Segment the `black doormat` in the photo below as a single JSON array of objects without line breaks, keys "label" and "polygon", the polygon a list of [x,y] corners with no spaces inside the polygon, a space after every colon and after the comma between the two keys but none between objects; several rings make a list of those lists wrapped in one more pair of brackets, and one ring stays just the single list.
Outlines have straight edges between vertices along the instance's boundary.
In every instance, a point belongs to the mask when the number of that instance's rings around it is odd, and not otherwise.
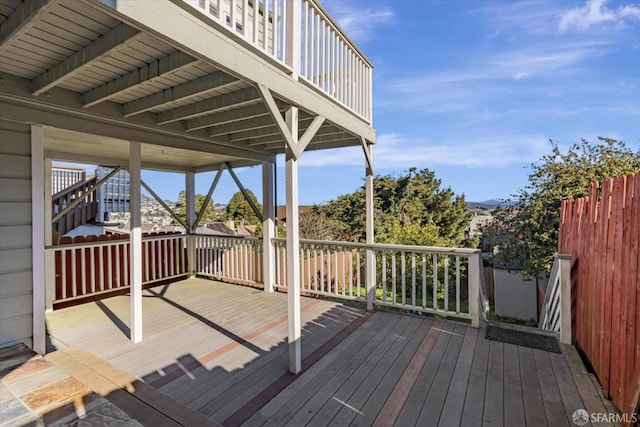
[{"label": "black doormat", "polygon": [[486,329],[486,333],[485,338],[489,340],[493,340],[516,345],[538,349],[550,352],[561,353],[561,350],[557,338],[553,336],[523,331],[519,330],[488,325]]}]

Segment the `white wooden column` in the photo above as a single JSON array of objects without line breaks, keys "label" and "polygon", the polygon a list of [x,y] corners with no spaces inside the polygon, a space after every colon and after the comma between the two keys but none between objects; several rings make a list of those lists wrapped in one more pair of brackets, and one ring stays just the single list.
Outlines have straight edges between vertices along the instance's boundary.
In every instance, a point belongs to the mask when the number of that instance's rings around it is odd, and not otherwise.
[{"label": "white wooden column", "polygon": [[[299,211],[298,202],[298,160],[288,152],[286,156],[286,211],[287,279],[288,305],[288,332],[289,354],[289,371],[295,374],[299,373],[302,367],[301,346],[300,279]],[[298,131],[298,108],[290,107],[286,115],[286,122],[294,139],[297,139]]]},{"label": "white wooden column", "polygon": [[46,350],[45,298],[45,283],[46,279],[45,270],[45,179],[44,156],[44,144],[43,127],[36,125],[31,125],[31,158],[32,222],[32,312],[33,321],[32,328],[33,350],[41,354],[45,354]]},{"label": "white wooden column", "polygon": [[263,275],[264,291],[273,293],[275,281],[275,251],[271,239],[275,237],[275,181],[275,163],[267,162],[263,162],[262,167],[263,201]]},{"label": "white wooden column", "polygon": [[192,277],[195,275],[195,248],[194,239],[192,235],[195,231],[193,227],[195,222],[196,215],[195,202],[195,175],[192,171],[185,173],[185,202],[186,222],[188,226],[186,233],[189,235],[187,239],[187,252],[188,254],[187,259],[188,271]]},{"label": "white wooden column", "polygon": [[[366,244],[373,244],[375,240],[374,233],[374,194],[373,179],[374,173],[372,155],[373,154],[372,145],[363,141],[363,149],[365,150],[366,164],[365,196],[366,198]],[[374,249],[366,249],[366,278],[367,310],[372,311],[375,299],[376,283],[376,261]]]},{"label": "white wooden column", "polygon": [[[53,218],[51,193],[52,191],[52,159],[45,159],[44,163],[45,171],[44,196],[44,233],[45,247],[51,247],[53,244],[53,226],[51,218]],[[47,313],[53,310],[53,302],[55,298],[55,255],[53,250],[45,250],[45,309]]]},{"label": "white wooden column", "polygon": [[130,275],[129,281],[130,283],[131,322],[130,329],[130,338],[133,343],[142,342],[142,242],[141,219],[141,143],[132,141],[130,145],[129,170],[130,178]]}]

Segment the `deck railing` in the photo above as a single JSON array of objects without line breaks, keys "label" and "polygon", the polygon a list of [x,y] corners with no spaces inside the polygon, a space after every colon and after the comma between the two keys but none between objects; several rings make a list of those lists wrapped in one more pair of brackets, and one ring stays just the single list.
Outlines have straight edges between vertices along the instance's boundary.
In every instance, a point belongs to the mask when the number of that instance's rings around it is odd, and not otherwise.
[{"label": "deck railing", "polygon": [[262,271],[262,240],[254,237],[223,236],[209,235],[194,235],[195,243],[195,271],[200,275],[242,284],[262,284],[263,280]]},{"label": "deck railing", "polygon": [[[435,314],[470,320],[475,324],[485,319],[484,302],[481,279],[481,251],[469,249],[354,243],[344,242],[301,240],[300,258],[301,266],[301,292],[354,300],[367,301],[366,272],[366,251],[373,251],[376,264],[375,269],[376,275],[372,284],[375,289],[374,305],[398,308],[406,311]],[[286,289],[286,256],[286,240],[274,239],[277,250],[279,264],[276,270],[276,288]]]},{"label": "deck railing", "polygon": [[[57,304],[96,296],[129,288],[130,248],[128,235],[76,237],[72,243],[49,247],[46,251],[53,254],[55,269],[55,278],[50,287],[54,293],[53,304]],[[182,277],[187,274],[186,249],[187,235],[171,234],[173,235],[152,235],[143,237],[143,262],[142,279],[145,284]]]},{"label": "deck railing", "polygon": [[[486,300],[484,296],[481,271],[482,263],[480,251],[471,249],[409,246],[329,241],[300,240],[300,287],[303,294],[357,301],[419,313],[428,313],[469,320],[476,326],[486,318]],[[192,273],[233,283],[263,286],[263,239],[253,237],[223,236],[197,234],[192,236],[182,235],[152,236],[143,238],[143,284],[180,277]],[[51,247],[55,260],[55,304],[129,287],[129,240],[106,240],[106,235],[92,240]],[[275,251],[275,288],[284,292],[287,288],[287,252],[285,239],[272,239]],[[366,277],[368,253],[375,262],[375,277]],[[187,259],[190,246],[195,257],[193,262]],[[111,239],[128,239],[124,236]]]},{"label": "deck railing", "polygon": [[545,292],[545,297],[539,321],[539,328],[560,333],[561,342],[571,344],[572,339],[571,330],[571,288],[570,269],[571,255],[556,255]]},{"label": "deck railing", "polygon": [[[188,4],[197,9],[235,36],[242,39],[291,70],[294,63],[299,63],[299,76],[312,86],[320,90],[370,123],[372,115],[372,65],[336,22],[317,1],[313,0],[221,0],[183,0]],[[293,36],[299,34],[300,61],[293,61],[287,48]],[[300,22],[296,24],[290,22],[291,8],[300,3]]]}]

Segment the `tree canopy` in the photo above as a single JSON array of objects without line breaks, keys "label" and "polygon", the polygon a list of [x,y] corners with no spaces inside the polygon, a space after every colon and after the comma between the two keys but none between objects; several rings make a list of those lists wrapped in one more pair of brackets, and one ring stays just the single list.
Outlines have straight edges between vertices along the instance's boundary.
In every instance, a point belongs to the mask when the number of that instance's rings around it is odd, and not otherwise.
[{"label": "tree canopy", "polygon": [[[374,177],[374,228],[377,242],[416,245],[437,245],[456,246],[461,243],[465,227],[469,224],[470,216],[464,196],[457,195],[449,188],[441,188],[441,181],[435,178],[435,174],[427,169],[416,171],[413,167],[407,174],[396,177],[389,175]],[[315,206],[307,215],[320,216],[330,221],[331,229],[334,234],[331,238],[337,240],[361,241],[365,239],[366,220],[365,215],[365,189],[363,187],[353,193],[343,195],[325,205]],[[302,225],[306,222],[301,219],[301,234],[306,238],[309,231]]]},{"label": "tree canopy", "polygon": [[[186,218],[186,190],[181,190],[178,195],[178,200],[176,206],[177,214],[182,218]],[[217,219],[215,212],[213,198],[212,198],[207,205],[203,214],[201,222],[216,221]],[[203,205],[207,195],[195,194],[195,199],[196,217],[201,209]],[[173,223],[177,225],[177,221],[174,220]]]},{"label": "tree canopy", "polygon": [[[253,225],[260,225],[261,222],[242,193],[243,192],[238,191],[233,196],[227,205],[226,210],[221,219],[224,221],[231,220],[238,222],[245,221],[245,223]],[[258,202],[256,197],[251,190],[246,190],[249,196],[257,208],[261,211],[263,207]]]},{"label": "tree canopy", "polygon": [[633,152],[624,142],[608,138],[599,137],[597,144],[584,140],[569,147],[564,154],[559,146],[551,141],[551,153],[544,156],[537,162],[530,165],[529,184],[514,195],[515,203],[498,209],[494,212],[494,221],[483,232],[485,240],[488,244],[498,247],[499,251],[496,256],[497,262],[520,267],[525,274],[532,277],[540,277],[551,270],[553,259],[557,250],[561,202],[565,200],[587,196],[590,182],[601,182],[606,179],[633,173],[640,171],[640,152]]}]

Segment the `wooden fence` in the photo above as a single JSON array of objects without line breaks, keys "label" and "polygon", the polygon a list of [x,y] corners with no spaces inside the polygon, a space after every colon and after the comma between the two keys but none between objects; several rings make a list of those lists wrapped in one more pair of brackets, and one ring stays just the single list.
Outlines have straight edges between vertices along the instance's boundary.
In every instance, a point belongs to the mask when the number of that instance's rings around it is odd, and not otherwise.
[{"label": "wooden fence", "polygon": [[589,195],[580,199],[564,201],[562,205],[558,253],[572,255],[571,268],[575,340],[577,344],[588,358],[602,385],[604,393],[615,403],[622,413],[631,414],[637,411],[640,391],[640,173],[605,181],[601,187],[596,183],[591,184]]}]

